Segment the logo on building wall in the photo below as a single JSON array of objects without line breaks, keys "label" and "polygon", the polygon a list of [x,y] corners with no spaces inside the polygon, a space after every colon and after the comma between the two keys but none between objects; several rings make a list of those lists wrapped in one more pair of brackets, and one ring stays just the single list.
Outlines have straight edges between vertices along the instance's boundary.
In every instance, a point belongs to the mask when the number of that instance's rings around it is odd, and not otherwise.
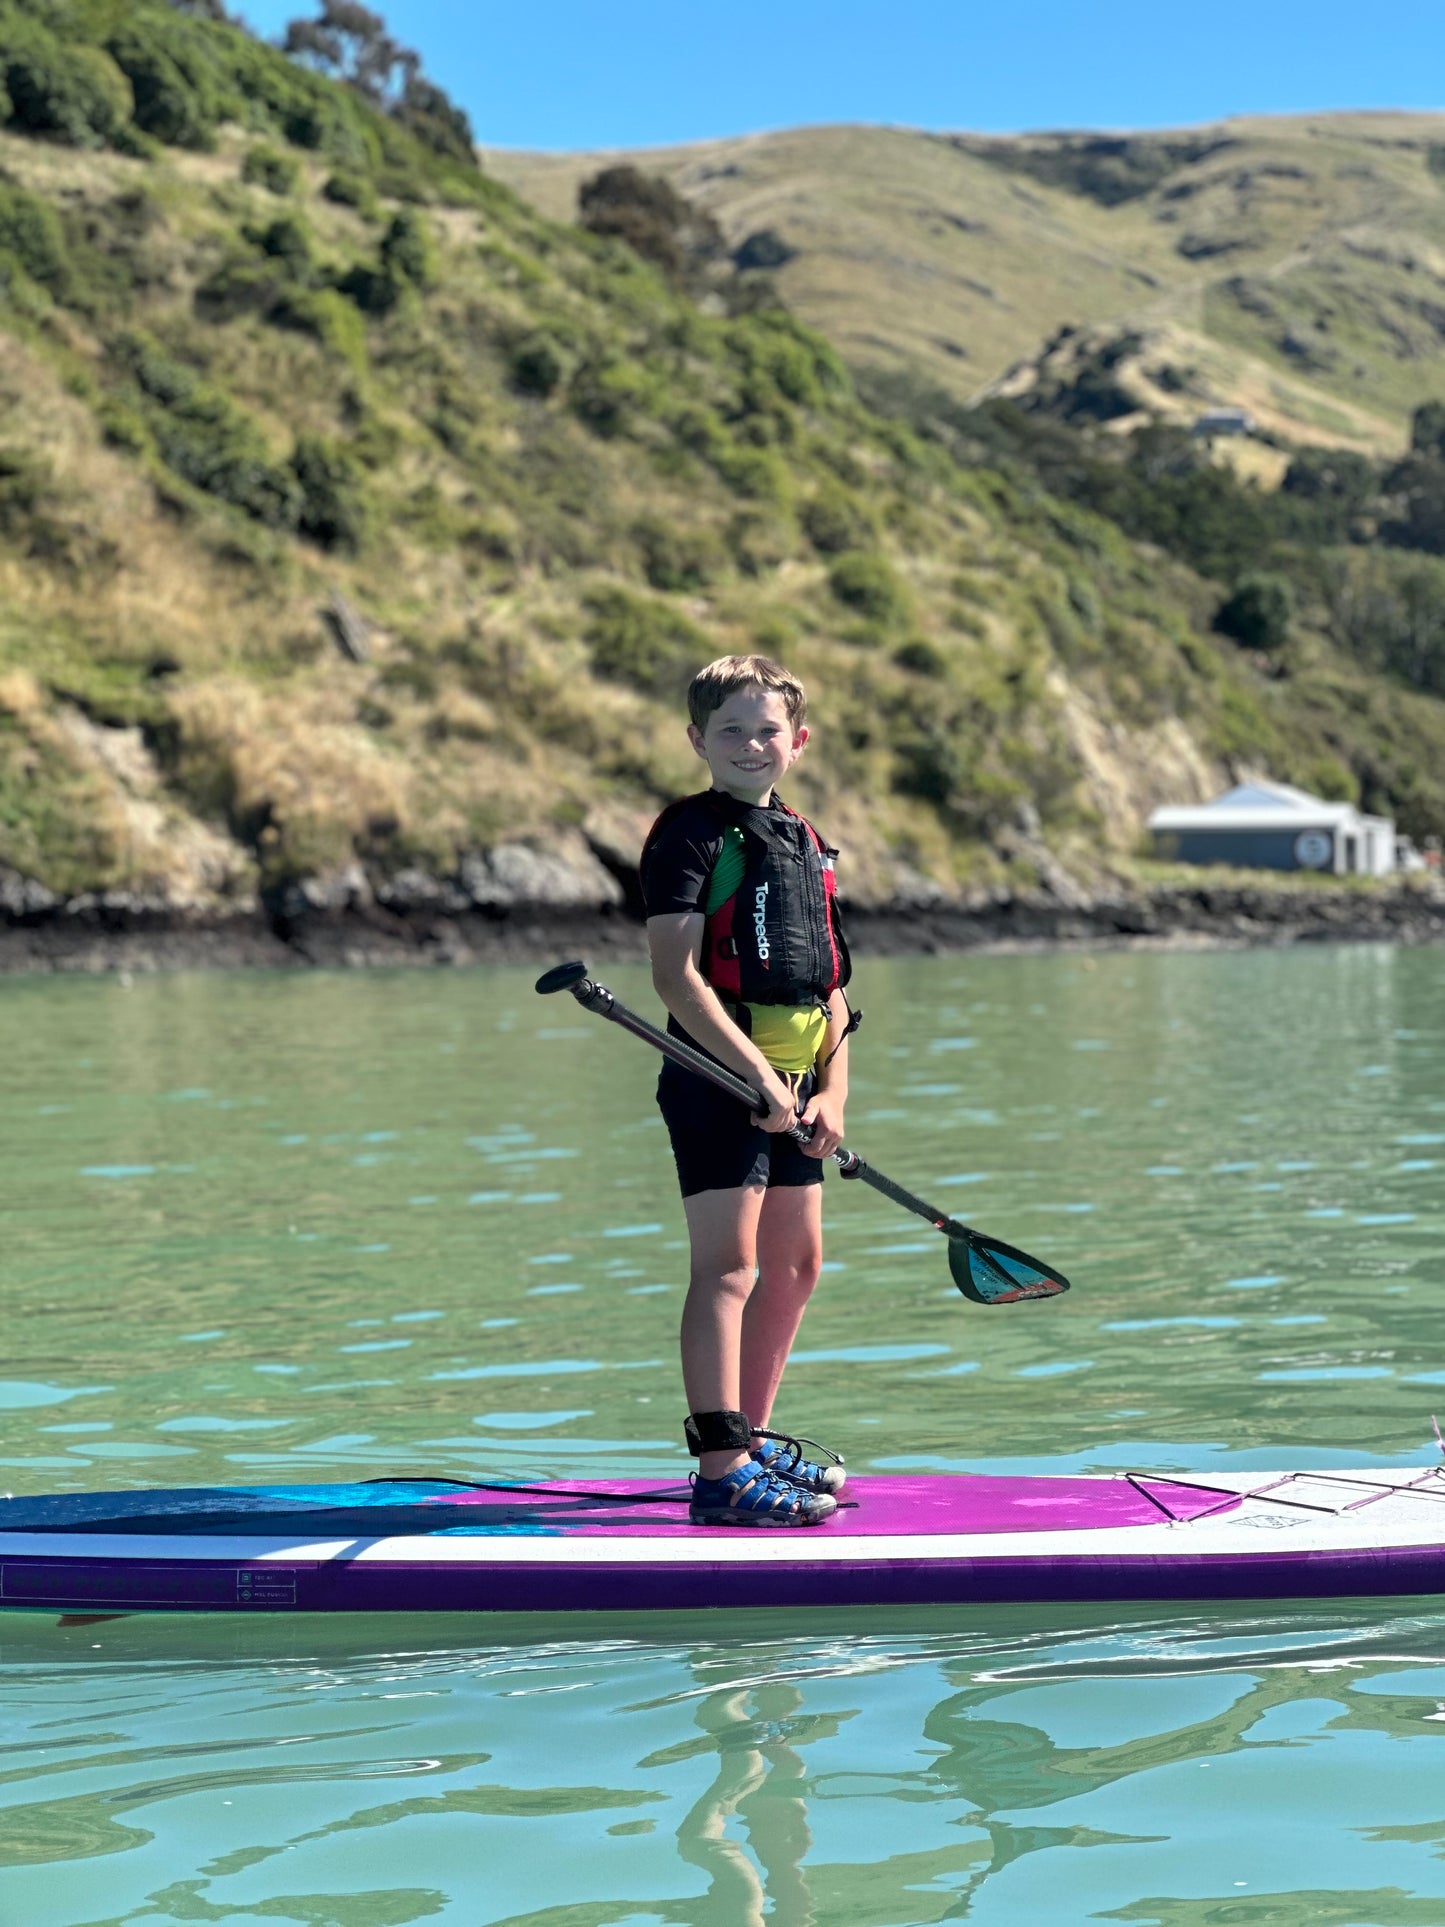
[{"label": "logo on building wall", "polygon": [[1293,852],[1296,861],[1303,869],[1322,870],[1331,867],[1333,855],[1333,844],[1331,836],[1326,831],[1310,830],[1299,833],[1294,839]]}]

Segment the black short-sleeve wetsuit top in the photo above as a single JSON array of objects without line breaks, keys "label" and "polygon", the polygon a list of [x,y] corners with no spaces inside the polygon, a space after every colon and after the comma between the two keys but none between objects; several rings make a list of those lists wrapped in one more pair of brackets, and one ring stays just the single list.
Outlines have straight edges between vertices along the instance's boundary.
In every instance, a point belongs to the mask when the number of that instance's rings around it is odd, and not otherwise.
[{"label": "black short-sleeve wetsuit top", "polygon": [[722,849],[724,824],[732,821],[745,831],[751,818],[762,818],[778,808],[773,798],[765,809],[748,804],[715,789],[689,801],[691,808],[680,808],[665,822],[646,853],[640,876],[646,917],[669,914],[702,914],[708,882]]}]

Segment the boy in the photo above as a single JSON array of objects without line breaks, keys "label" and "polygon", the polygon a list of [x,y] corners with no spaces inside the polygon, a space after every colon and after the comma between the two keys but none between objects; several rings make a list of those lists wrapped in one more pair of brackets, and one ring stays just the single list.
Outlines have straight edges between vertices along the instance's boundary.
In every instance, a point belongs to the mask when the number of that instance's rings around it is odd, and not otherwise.
[{"label": "boy", "polygon": [[[804,1460],[798,1442],[765,1436],[781,1374],[821,1266],[821,1161],[842,1141],[848,1034],[855,1023],[843,994],[849,963],[833,906],[833,852],[774,792],[807,743],[804,688],[797,678],[765,656],[722,657],[699,672],[689,688],[689,740],[711,774],[711,788],[665,809],[649,836],[640,865],[655,988],[670,1014],[669,1027],[758,1088],[768,1109],[758,1117],[681,1066],[664,1061],[657,1098],[671,1137],[690,1235],[690,1282],[681,1325],[682,1372],[690,1411],[685,1434],[698,1464],[689,1517],[699,1525],[813,1526],[835,1512],[842,1462],[823,1466]],[[807,1145],[783,1135],[796,1120],[814,1129]]]}]

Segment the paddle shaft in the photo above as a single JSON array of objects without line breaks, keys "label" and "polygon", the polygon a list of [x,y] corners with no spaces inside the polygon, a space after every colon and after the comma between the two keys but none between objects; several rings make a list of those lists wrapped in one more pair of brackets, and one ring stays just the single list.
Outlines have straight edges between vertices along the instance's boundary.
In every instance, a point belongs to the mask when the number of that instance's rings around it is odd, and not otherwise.
[{"label": "paddle shaft", "polygon": [[[765,1113],[766,1106],[760,1092],[726,1067],[627,1008],[605,986],[585,976],[565,985],[580,1004],[646,1042],[671,1060],[701,1076],[748,1107],[752,1113]],[[859,1179],[949,1236],[969,1236],[969,1230],[868,1164],[859,1155],[840,1146],[830,1154],[844,1178]],[[806,1145],[812,1135],[812,1127],[796,1123],[783,1133]]]}]

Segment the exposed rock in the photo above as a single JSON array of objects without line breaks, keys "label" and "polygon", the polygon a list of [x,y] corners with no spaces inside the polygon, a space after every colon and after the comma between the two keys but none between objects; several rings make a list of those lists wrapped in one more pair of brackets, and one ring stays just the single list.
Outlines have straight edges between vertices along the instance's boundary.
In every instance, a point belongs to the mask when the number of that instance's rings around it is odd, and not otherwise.
[{"label": "exposed rock", "polygon": [[544,848],[522,843],[499,844],[463,858],[458,879],[472,904],[481,909],[506,911],[518,908],[593,909],[620,907],[624,900],[623,888],[591,851],[581,833],[568,831]]},{"label": "exposed rock", "polygon": [[[329,967],[498,962],[537,963],[571,953],[598,960],[646,957],[642,923],[607,904],[569,899],[541,905],[520,900],[413,918],[382,907],[365,895],[365,880],[344,872],[269,900],[266,915],[233,908],[185,915],[165,898],[115,891],[63,899],[9,870],[0,869],[0,973],[13,970],[100,971],[309,963]],[[1078,948],[1188,949],[1363,941],[1445,944],[1445,884],[1426,877],[1368,889],[1198,883],[1067,903],[1043,890],[1018,895],[999,888],[968,903],[955,899],[849,905],[849,934],[855,956],[1014,952]],[[586,881],[556,854],[527,849],[518,882],[534,892],[543,873],[576,892]],[[493,853],[476,860],[484,886],[500,890]]]},{"label": "exposed rock", "polygon": [[1103,711],[1078,685],[1057,674],[1047,679],[1074,754],[1082,766],[1086,800],[1101,816],[1110,845],[1127,849],[1154,808],[1166,803],[1206,801],[1225,787],[1226,771],[1203,755],[1185,725],[1173,716],[1153,725],[1127,727]]},{"label": "exposed rock", "polygon": [[[108,792],[100,808],[123,859],[125,872],[132,880],[132,891],[119,893],[128,899],[187,913],[211,907],[221,898],[232,911],[255,906],[255,869],[249,854],[227,834],[191,814],[165,794],[161,773],[138,727],[116,727],[98,723],[68,703],[57,710],[53,719],[79,764],[95,772]],[[98,904],[102,898],[91,894],[85,901]]]},{"label": "exposed rock", "polygon": [[374,900],[370,884],[360,864],[354,861],[333,871],[289,882],[271,895],[270,906],[275,916],[286,922],[299,921],[317,913],[333,916],[370,909]]},{"label": "exposed rock", "polygon": [[21,922],[48,915],[60,906],[62,899],[39,882],[8,868],[0,867],[0,917]]},{"label": "exposed rock", "polygon": [[409,867],[378,883],[375,892],[378,901],[386,908],[402,914],[428,912],[443,914],[460,914],[471,908],[471,898],[450,879],[440,879],[420,869]]},{"label": "exposed rock", "polygon": [[894,858],[887,867],[888,898],[891,908],[904,912],[943,905],[949,901],[948,893],[940,883],[926,875],[902,858]]},{"label": "exposed rock", "polygon": [[360,664],[368,661],[371,653],[371,630],[366,620],[340,591],[334,590],[322,610],[323,621],[341,653],[353,662]]},{"label": "exposed rock", "polygon": [[116,727],[97,724],[79,710],[67,704],[58,710],[56,720],[66,735],[88,761],[97,763],[126,790],[137,796],[152,796],[160,786],[160,774],[146,746],[140,727]]},{"label": "exposed rock", "polygon": [[583,821],[583,832],[591,849],[609,870],[635,873],[639,865],[644,842],[657,813],[656,808],[634,807],[609,800],[594,806]]}]

